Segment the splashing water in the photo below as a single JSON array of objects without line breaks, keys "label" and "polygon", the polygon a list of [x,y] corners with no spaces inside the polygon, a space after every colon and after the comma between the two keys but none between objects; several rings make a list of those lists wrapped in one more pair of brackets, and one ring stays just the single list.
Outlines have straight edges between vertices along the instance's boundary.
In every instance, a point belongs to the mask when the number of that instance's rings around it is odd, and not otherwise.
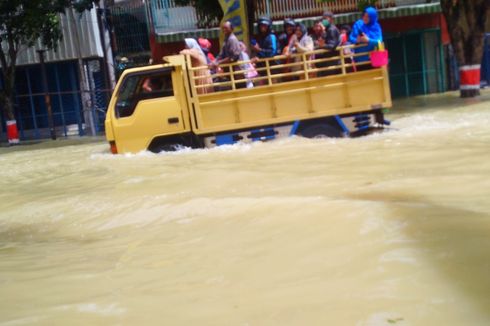
[{"label": "splashing water", "polygon": [[418,98],[397,102],[398,109],[388,117],[394,121],[392,131],[356,139],[312,140],[294,138],[270,142],[158,154],[144,153],[122,156],[111,156],[105,143],[75,145],[54,148],[45,144],[13,149],[0,149],[0,325],[63,324],[104,325],[109,324],[222,325],[441,325],[484,325],[490,323],[490,104],[490,93],[485,93],[479,102],[464,102],[451,95]]}]

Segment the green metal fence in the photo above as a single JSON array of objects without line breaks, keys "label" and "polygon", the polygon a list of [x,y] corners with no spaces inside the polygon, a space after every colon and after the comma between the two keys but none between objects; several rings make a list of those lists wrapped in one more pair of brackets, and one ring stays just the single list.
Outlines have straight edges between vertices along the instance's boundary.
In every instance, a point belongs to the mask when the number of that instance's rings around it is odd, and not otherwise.
[{"label": "green metal fence", "polygon": [[132,3],[117,5],[110,8],[113,32],[113,37],[115,40],[115,48],[118,55],[123,56],[130,56],[134,54],[149,52],[150,50],[149,33],[149,25],[147,13],[147,8],[143,2],[142,3],[132,4]]},{"label": "green metal fence", "polygon": [[445,89],[445,74],[443,56],[443,48],[439,29],[427,29],[425,30],[417,30],[395,35],[385,35],[385,43],[390,55],[390,63],[389,68],[391,89],[393,97],[397,97],[421,95],[438,92],[443,92]]}]

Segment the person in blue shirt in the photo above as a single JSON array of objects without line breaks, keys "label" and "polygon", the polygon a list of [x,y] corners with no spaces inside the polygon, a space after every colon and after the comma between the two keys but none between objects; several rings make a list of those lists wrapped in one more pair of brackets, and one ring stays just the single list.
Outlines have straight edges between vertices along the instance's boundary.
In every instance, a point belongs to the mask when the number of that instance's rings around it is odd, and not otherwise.
[{"label": "person in blue shirt", "polygon": [[253,49],[255,50],[257,57],[262,58],[267,58],[275,56],[277,53],[277,40],[276,36],[272,31],[272,21],[267,17],[261,17],[258,21],[259,34],[255,42],[253,40]]},{"label": "person in blue shirt", "polygon": [[[277,39],[275,35],[272,30],[272,20],[267,17],[261,17],[257,21],[259,33],[256,39],[252,39],[252,49],[255,54],[253,61],[256,62],[256,67],[258,68],[258,72],[262,77],[267,76],[267,71],[263,70],[264,67],[266,67],[266,63],[262,61],[261,62],[257,62],[258,59],[262,59],[269,58],[276,56],[277,52]],[[266,80],[262,80],[257,82],[260,85],[266,84]],[[269,61],[269,65],[274,65],[277,63],[273,61]],[[271,69],[271,75],[275,72]]]},{"label": "person in blue shirt", "polygon": [[[349,37],[349,42],[353,44],[361,44],[366,45],[355,49],[355,53],[368,52],[372,51],[378,46],[378,42],[383,42],[381,26],[378,22],[378,15],[376,9],[372,7],[368,7],[364,10],[362,18],[355,22],[351,33]],[[362,62],[369,61],[369,56],[360,56],[355,58],[355,62]],[[364,65],[363,67],[368,68]]]}]

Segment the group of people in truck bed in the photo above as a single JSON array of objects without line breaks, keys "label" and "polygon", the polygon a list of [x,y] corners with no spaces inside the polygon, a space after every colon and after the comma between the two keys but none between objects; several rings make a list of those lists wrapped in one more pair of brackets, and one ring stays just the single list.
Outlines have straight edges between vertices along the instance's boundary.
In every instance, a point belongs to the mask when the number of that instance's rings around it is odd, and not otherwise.
[{"label": "group of people in truck bed", "polygon": [[[372,51],[382,40],[382,33],[376,9],[368,6],[364,11],[361,19],[355,22],[352,28],[348,25],[344,25],[339,29],[334,22],[334,14],[326,10],[321,19],[315,20],[311,35],[304,24],[297,22],[290,18],[284,20],[283,31],[278,37],[274,31],[272,21],[267,17],[262,17],[257,21],[258,29],[258,35],[250,41],[251,48],[250,55],[244,43],[239,41],[233,32],[234,27],[231,22],[227,21],[222,24],[221,31],[224,37],[224,41],[220,53],[215,57],[211,52],[211,44],[209,40],[200,38],[197,40],[190,38],[185,39],[186,48],[180,53],[190,55],[193,67],[207,67],[195,71],[197,91],[201,94],[212,92],[217,88],[212,84],[224,80],[229,82],[230,77],[223,77],[227,72],[223,65],[232,64],[236,62],[244,62],[233,66],[233,71],[240,71],[240,74],[233,75],[235,80],[247,80],[235,84],[237,88],[249,88],[267,83],[267,71],[263,69],[266,65],[265,59],[281,55],[287,59],[275,60],[269,60],[270,72],[275,75],[287,74],[273,80],[288,81],[300,78],[305,74],[293,73],[303,71],[302,56],[294,55],[319,50],[328,50],[307,59],[326,59],[316,61],[313,68],[319,69],[314,74],[319,77],[340,73],[338,66],[341,62],[336,59],[331,59],[339,56],[339,47],[351,44],[362,45],[355,48],[354,52],[359,53]],[[343,48],[346,63],[349,63],[350,71],[358,69],[365,69],[366,65],[356,66],[355,63],[361,63],[369,60],[368,56],[354,56],[350,48]],[[291,65],[281,68],[273,68],[278,63]]]}]

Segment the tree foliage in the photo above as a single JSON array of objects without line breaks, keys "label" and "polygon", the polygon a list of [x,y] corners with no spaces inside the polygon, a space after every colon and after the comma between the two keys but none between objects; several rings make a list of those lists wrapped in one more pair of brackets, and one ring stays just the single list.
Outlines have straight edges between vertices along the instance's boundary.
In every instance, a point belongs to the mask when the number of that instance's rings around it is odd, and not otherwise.
[{"label": "tree foliage", "polygon": [[0,63],[2,67],[2,74],[4,83],[2,92],[0,94],[0,104],[3,108],[8,119],[14,119],[12,97],[14,92],[15,68],[19,52],[22,48],[34,45],[39,38],[46,49],[54,49],[62,36],[59,14],[63,14],[66,8],[72,7],[81,12],[82,11],[93,7],[95,1],[87,0],[0,0],[0,41],[1,45],[0,58]]},{"label": "tree foliage", "polygon": [[198,24],[200,28],[212,27],[213,23],[222,19],[223,13],[219,0],[175,0],[175,3],[180,6],[193,6],[196,10],[199,19]]}]

